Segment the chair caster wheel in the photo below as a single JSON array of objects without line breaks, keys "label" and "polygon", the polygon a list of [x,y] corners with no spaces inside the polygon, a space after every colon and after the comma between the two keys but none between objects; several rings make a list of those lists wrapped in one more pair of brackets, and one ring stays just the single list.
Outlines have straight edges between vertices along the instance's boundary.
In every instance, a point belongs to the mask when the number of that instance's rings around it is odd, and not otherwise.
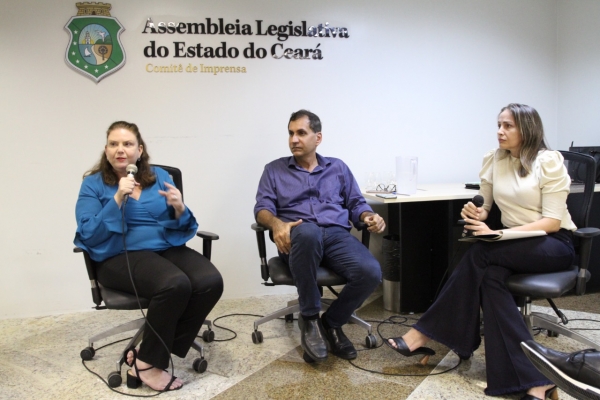
[{"label": "chair caster wheel", "polygon": [[366,337],[365,343],[367,348],[373,348],[377,347],[377,338],[372,334],[371,334],[367,336]]},{"label": "chair caster wheel", "polygon": [[294,318],[293,320],[293,314],[286,314],[285,317],[285,322],[293,322]]},{"label": "chair caster wheel", "polygon": [[252,333],[252,340],[254,344],[259,344],[263,342],[263,336],[262,332],[257,330]]},{"label": "chair caster wheel", "polygon": [[92,360],[95,354],[95,349],[94,351],[93,347],[86,347],[80,352],[80,356],[82,360],[87,361]]},{"label": "chair caster wheel", "polygon": [[547,336],[550,337],[559,337],[559,333],[552,331],[548,330],[547,332]]},{"label": "chair caster wheel", "polygon": [[122,379],[121,375],[118,371],[114,371],[109,374],[107,379],[109,387],[114,388],[119,387],[122,383]]},{"label": "chair caster wheel", "polygon": [[303,359],[305,362],[310,364],[315,362],[315,360],[310,357],[305,351],[303,354]]},{"label": "chair caster wheel", "polygon": [[209,343],[214,341],[215,336],[214,331],[210,330],[205,330],[202,335],[203,341]]},{"label": "chair caster wheel", "polygon": [[200,373],[204,373],[207,369],[208,364],[206,360],[202,357],[200,358],[196,358],[193,363],[193,368],[196,372]]}]

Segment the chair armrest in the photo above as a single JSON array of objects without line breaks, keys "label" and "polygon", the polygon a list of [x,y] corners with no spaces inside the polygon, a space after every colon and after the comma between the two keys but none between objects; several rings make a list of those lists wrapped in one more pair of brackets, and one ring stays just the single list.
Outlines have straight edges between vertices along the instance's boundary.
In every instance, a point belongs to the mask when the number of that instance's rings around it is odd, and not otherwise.
[{"label": "chair armrest", "polygon": [[266,283],[270,278],[266,256],[266,252],[265,231],[268,231],[268,228],[264,227],[264,226],[257,223],[252,223],[251,228],[256,232],[256,236],[259,254],[261,265],[261,277]]},{"label": "chair armrest", "polygon": [[591,253],[592,239],[600,234],[600,229],[592,227],[578,228],[573,234],[576,237],[580,238],[579,251],[579,270],[575,289],[576,295],[581,295],[585,294],[586,283],[590,278],[591,276],[588,269]]},{"label": "chair armrest", "polygon": [[573,235],[577,237],[584,238],[589,238],[594,237],[600,235],[600,229],[593,227],[586,227],[584,228],[580,228],[573,232]]},{"label": "chair armrest", "polygon": [[362,239],[361,241],[365,247],[369,248],[370,242],[370,233],[367,228],[367,226],[364,222],[360,221],[358,223],[354,224],[354,225],[357,230],[362,232]]},{"label": "chair armrest", "polygon": [[106,308],[103,306],[101,306],[102,300],[103,301],[99,287],[98,287],[94,263],[87,252],[82,249],[78,247],[74,247],[73,252],[76,253],[81,253],[83,254],[87,272],[90,283],[93,302],[97,305],[93,308],[100,309]]},{"label": "chair armrest", "polygon": [[212,243],[213,240],[218,240],[219,238],[220,237],[216,234],[211,232],[202,231],[198,231],[195,235],[203,239],[203,255],[209,260],[211,259]]},{"label": "chair armrest", "polygon": [[269,229],[258,223],[254,223],[251,225],[251,229],[255,230],[257,232],[263,232]]},{"label": "chair armrest", "polygon": [[203,239],[210,240],[218,240],[219,238],[220,237],[216,234],[211,232],[203,231],[198,231],[195,235]]}]

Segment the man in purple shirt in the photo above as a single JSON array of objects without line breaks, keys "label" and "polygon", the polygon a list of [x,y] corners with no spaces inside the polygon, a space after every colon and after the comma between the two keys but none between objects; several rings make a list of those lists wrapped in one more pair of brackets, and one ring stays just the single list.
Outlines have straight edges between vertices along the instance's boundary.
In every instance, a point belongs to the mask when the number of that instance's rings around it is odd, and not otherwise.
[{"label": "man in purple shirt", "polygon": [[[342,327],[354,312],[382,281],[380,265],[367,249],[350,233],[351,225],[361,221],[367,225],[370,232],[381,233],[385,228],[385,222],[365,201],[349,168],[339,159],[322,157],[315,151],[322,140],[321,123],[317,115],[305,110],[300,110],[291,115],[288,126],[289,136],[289,146],[293,156],[280,158],[266,165],[259,184],[254,211],[257,222],[271,230],[280,256],[288,263],[298,290],[302,324],[302,347],[310,359],[319,362],[327,358],[327,339],[334,355],[346,359],[354,359],[357,355],[355,348],[342,331]],[[321,296],[316,281],[316,269],[321,264],[347,279],[347,284],[327,311],[319,318]]]}]

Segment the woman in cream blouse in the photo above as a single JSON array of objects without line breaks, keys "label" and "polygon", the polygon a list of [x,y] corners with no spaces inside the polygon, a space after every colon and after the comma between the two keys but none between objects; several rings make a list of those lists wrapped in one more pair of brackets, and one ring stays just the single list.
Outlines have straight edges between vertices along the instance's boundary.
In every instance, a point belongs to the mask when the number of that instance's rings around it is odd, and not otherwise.
[{"label": "woman in cream blouse", "polygon": [[485,155],[480,175],[481,183],[480,195],[484,197],[483,207],[476,207],[471,201],[464,206],[461,215],[474,235],[494,233],[485,223],[494,201],[502,213],[502,224],[508,229],[524,231],[543,230],[548,235],[490,243],[479,241],[471,246],[448,280],[436,301],[414,326],[402,337],[389,339],[389,346],[405,356],[434,354],[433,350],[422,346],[430,340],[435,340],[449,347],[465,360],[480,346],[480,306],[485,320],[485,349],[487,382],[486,395],[496,396],[522,392],[526,400],[543,399],[556,393],[556,387],[532,365],[521,350],[520,343],[532,338],[504,282],[511,274],[561,271],[569,268],[574,258],[572,233],[576,228],[565,205],[570,186],[570,179],[559,152],[549,150],[544,137],[542,122],[536,110],[523,104],[510,104],[502,109],[498,117],[498,148]]}]

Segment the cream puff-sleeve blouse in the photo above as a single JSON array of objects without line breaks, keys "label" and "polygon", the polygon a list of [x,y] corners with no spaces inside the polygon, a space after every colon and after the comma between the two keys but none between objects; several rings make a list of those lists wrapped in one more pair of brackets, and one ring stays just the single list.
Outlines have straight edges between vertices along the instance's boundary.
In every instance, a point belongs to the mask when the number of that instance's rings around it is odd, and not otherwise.
[{"label": "cream puff-sleeve blouse", "polygon": [[525,177],[519,177],[518,170],[521,161],[499,149],[488,152],[484,157],[480,177],[481,183],[479,192],[484,198],[483,208],[489,212],[494,200],[502,213],[501,221],[504,226],[510,228],[527,224],[545,217],[561,220],[561,228],[573,231],[576,227],[572,220],[566,206],[566,200],[569,193],[571,180],[564,165],[562,155],[557,151],[541,150],[532,166],[532,172]]}]

